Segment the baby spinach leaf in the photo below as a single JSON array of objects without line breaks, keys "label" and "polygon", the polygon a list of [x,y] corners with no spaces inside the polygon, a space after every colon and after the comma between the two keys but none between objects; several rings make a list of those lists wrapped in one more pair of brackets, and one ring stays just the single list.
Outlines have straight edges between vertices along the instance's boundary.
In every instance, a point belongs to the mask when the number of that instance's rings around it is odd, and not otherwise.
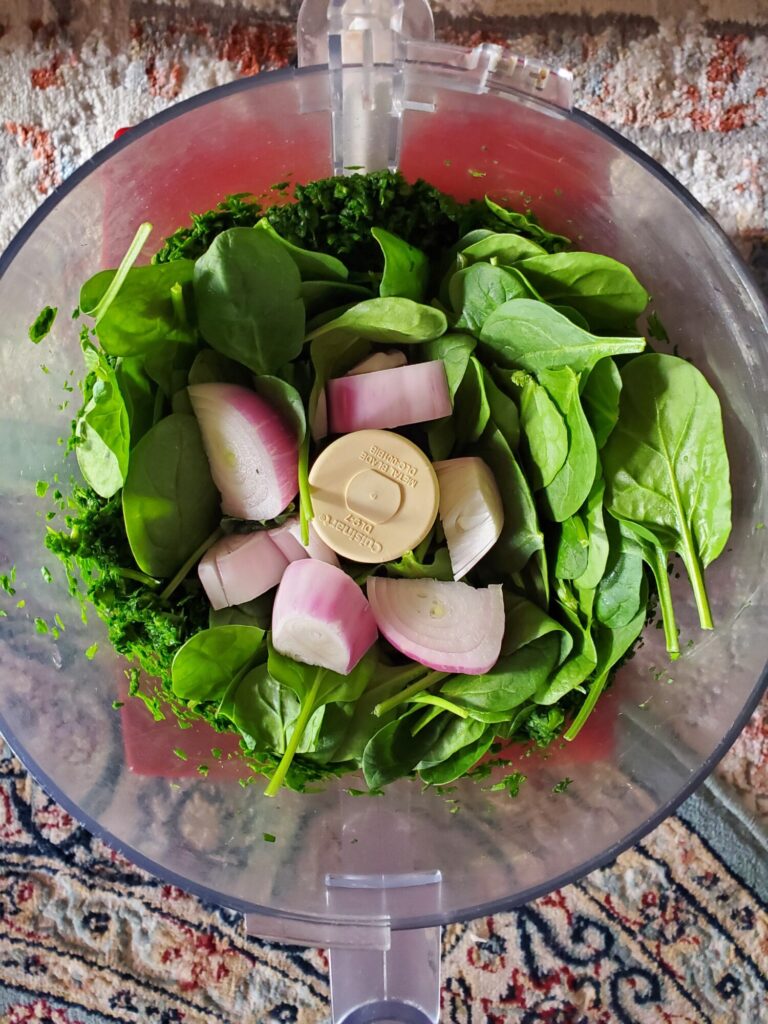
[{"label": "baby spinach leaf", "polygon": [[597,661],[593,679],[589,686],[586,698],[574,720],[565,734],[565,739],[571,741],[577,736],[593,709],[611,675],[611,671],[632,646],[642,632],[645,623],[648,592],[645,585],[641,600],[641,606],[634,616],[621,627],[611,628],[598,624],[595,630],[595,642]]},{"label": "baby spinach leaf", "polygon": [[604,576],[609,555],[609,541],[603,516],[605,483],[601,476],[596,476],[582,513],[588,537],[588,553],[587,564],[583,573],[574,579],[578,588],[589,590],[596,589]]},{"label": "baby spinach leaf", "polygon": [[[301,295],[299,271],[284,246],[265,231],[242,228],[232,228],[219,234],[207,250],[196,262],[194,270],[194,288],[200,331],[210,346],[219,352],[241,363],[257,373],[271,373],[301,352],[304,340],[305,314]],[[162,266],[174,267],[176,262]]]},{"label": "baby spinach leaf", "polygon": [[457,443],[466,444],[478,441],[485,430],[490,418],[490,409],[484,386],[483,368],[476,358],[471,356],[465,374],[455,396],[452,423]]},{"label": "baby spinach leaf", "polygon": [[575,579],[583,575],[587,568],[589,557],[589,539],[583,519],[579,515],[574,514],[562,522],[558,541],[554,573],[560,579]]},{"label": "baby spinach leaf", "polygon": [[128,430],[130,446],[134,447],[153,424],[155,397],[153,393],[153,385],[143,368],[143,362],[140,357],[122,357],[115,366],[115,377],[123,399],[128,419]]},{"label": "baby spinach leaf", "polygon": [[588,420],[593,431],[598,449],[602,449],[618,421],[620,395],[622,385],[621,376],[612,358],[605,358],[598,361],[589,373],[581,391],[581,399]]},{"label": "baby spinach leaf", "polygon": [[442,732],[448,728],[454,716],[444,713],[414,736],[412,732],[415,722],[413,713],[407,713],[383,726],[373,735],[364,748],[361,764],[366,783],[370,790],[377,790],[400,778],[410,774],[427,751],[437,742]]},{"label": "baby spinach leaf", "polygon": [[[127,273],[119,290],[96,323],[96,332],[103,349],[112,356],[140,355],[154,348],[173,342],[192,344],[196,339],[196,331],[185,311],[191,304],[191,284],[195,266],[193,261],[181,259],[168,264],[156,264],[131,268]],[[117,272],[113,270],[104,270],[91,277],[81,288],[79,303],[81,312],[95,316]],[[173,296],[172,290],[175,286],[180,290],[182,306]]]},{"label": "baby spinach leaf", "polygon": [[531,377],[527,377],[521,389],[520,406],[521,427],[525,438],[530,460],[530,478],[534,489],[539,490],[550,485],[566,461],[569,447],[567,428],[563,416],[545,388],[540,385]]},{"label": "baby spinach leaf", "polygon": [[419,303],[407,298],[389,297],[380,297],[359,302],[333,320],[315,328],[307,335],[308,339],[318,339],[329,333],[343,332],[356,337],[376,342],[388,342],[398,344],[418,343],[435,339],[445,333],[447,326],[445,315],[439,309]]},{"label": "baby spinach leaf", "polygon": [[96,376],[89,399],[80,414],[75,428],[77,461],[84,479],[101,497],[109,498],[123,486],[128,469],[130,445],[130,426],[125,403],[115,371],[101,352],[88,342],[83,342],[83,351],[88,367]]},{"label": "baby spinach leaf", "polygon": [[[238,674],[222,700],[218,713],[229,718],[244,738],[249,748],[258,752],[270,752],[283,755],[300,709],[300,703],[293,691],[273,680],[264,661],[242,677]],[[310,720],[297,750],[298,755],[308,753],[316,749],[320,732],[324,724],[324,709],[320,708]]]},{"label": "baby spinach leaf", "polygon": [[573,644],[572,636],[565,627],[554,619],[536,604],[506,588],[504,594],[505,618],[505,630],[501,648],[501,655],[506,656],[514,653],[524,646],[552,633],[556,633],[560,641],[559,661],[564,660],[571,651]]},{"label": "baby spinach leaf", "polygon": [[568,452],[562,465],[551,481],[541,492],[546,510],[552,519],[561,523],[578,511],[589,495],[595,478],[597,466],[597,451],[594,438],[581,405],[578,388],[578,377],[569,367],[554,370],[541,370],[538,378],[557,406],[565,422],[568,433]]},{"label": "baby spinach leaf", "polygon": [[352,284],[346,281],[312,280],[301,281],[301,296],[305,306],[307,320],[326,312],[348,304],[353,304],[365,299],[373,297],[369,289],[360,285]]},{"label": "baby spinach leaf", "polygon": [[166,344],[158,344],[145,354],[143,366],[146,373],[154,382],[158,384],[162,392],[167,398],[171,398],[178,391],[186,386],[189,372],[196,356],[196,351],[193,346],[177,342],[170,342]]},{"label": "baby spinach leaf", "polygon": [[461,248],[459,253],[467,266],[480,262],[488,262],[495,259],[499,265],[510,265],[534,256],[546,255],[546,251],[538,244],[520,235],[508,233],[492,233]]},{"label": "baby spinach leaf", "polygon": [[126,534],[136,563],[143,572],[158,578],[171,577],[179,568],[205,541],[217,526],[219,519],[219,496],[212,480],[198,425],[194,416],[171,414],[146,433],[132,452],[122,497]]},{"label": "baby spinach leaf", "polygon": [[378,293],[383,297],[392,296],[408,298],[421,303],[425,298],[430,275],[430,267],[426,254],[383,228],[375,227],[370,232],[381,248],[384,258],[384,270]]},{"label": "baby spinach leaf", "polygon": [[374,677],[378,661],[377,646],[372,647],[349,674],[343,675],[321,668],[305,665],[277,652],[270,642],[268,662],[269,672],[277,681],[293,690],[299,699],[301,708],[284,754],[264,794],[273,797],[279,790],[299,745],[308,722],[317,709],[331,702],[356,701]]},{"label": "baby spinach leaf", "polygon": [[597,662],[597,653],[589,621],[583,624],[578,613],[578,603],[565,582],[558,580],[556,587],[559,608],[566,621],[574,638],[574,645],[572,653],[557,669],[549,680],[538,689],[535,698],[536,703],[546,705],[555,704],[575,688],[583,683],[594,672]]},{"label": "baby spinach leaf", "polygon": [[266,594],[242,604],[209,611],[209,627],[223,625],[242,625],[257,626],[266,632],[270,629],[275,592],[271,591]]},{"label": "baby spinach leaf", "polygon": [[585,317],[577,310],[572,306],[556,304],[552,304],[552,308],[583,330],[589,332],[590,326]]},{"label": "baby spinach leaf", "polygon": [[485,322],[497,308],[509,300],[527,297],[528,292],[520,278],[501,267],[483,263],[478,263],[453,274],[449,284],[449,300],[456,317],[455,325],[457,329],[465,329],[479,335]]},{"label": "baby spinach leaf", "polygon": [[622,389],[618,423],[602,452],[607,486],[606,505],[611,513],[642,531],[666,553],[674,550],[681,555],[690,579],[702,628],[712,628],[712,618],[702,570],[722,552],[731,530],[731,496],[728,460],[724,441],[720,405],[716,395],[701,373],[687,361],[669,355],[649,354],[628,363],[622,371]]},{"label": "baby spinach leaf", "polygon": [[504,521],[500,537],[488,557],[495,567],[501,572],[512,573],[520,571],[537,551],[543,553],[544,539],[539,526],[535,503],[526,479],[512,451],[499,430],[490,423],[480,441],[468,453],[478,455],[487,463],[498,485],[504,510]]},{"label": "baby spinach leaf", "polygon": [[450,395],[453,400],[464,377],[471,356],[478,342],[470,335],[462,332],[451,331],[436,339],[424,343],[420,350],[420,354],[425,361],[441,359],[444,364]]},{"label": "baby spinach leaf", "polygon": [[199,701],[220,700],[234,679],[240,678],[259,661],[265,660],[264,631],[255,626],[245,625],[227,625],[202,630],[195,634],[179,648],[173,660],[171,669],[173,693],[181,699]]},{"label": "baby spinach leaf", "polygon": [[503,207],[494,202],[486,195],[485,200],[487,207],[497,218],[517,231],[530,237],[550,252],[558,251],[570,244],[570,239],[565,236],[551,232],[542,227],[533,213],[529,211],[522,213]]},{"label": "baby spinach leaf", "polygon": [[506,366],[535,372],[567,366],[577,373],[589,369],[603,357],[638,352],[645,348],[645,339],[638,337],[599,337],[583,330],[549,305],[527,298],[513,298],[494,309],[483,323],[479,338],[486,349],[492,352],[495,359]]},{"label": "baby spinach leaf", "polygon": [[547,302],[553,305],[563,304],[572,307],[585,317],[593,329],[600,331],[623,330],[633,327],[636,320],[648,304],[649,295],[627,266],[607,256],[589,252],[560,252],[552,254],[534,256],[521,262],[519,269]]},{"label": "baby spinach leaf", "polygon": [[188,384],[193,385],[209,383],[227,383],[243,385],[250,383],[250,377],[243,365],[210,348],[205,348],[196,354],[188,373]]},{"label": "baby spinach leaf", "polygon": [[330,254],[307,250],[293,244],[280,236],[270,222],[267,217],[263,217],[253,228],[257,231],[264,231],[286,251],[295,264],[303,281],[317,281],[346,282],[349,272],[343,262]]},{"label": "baby spinach leaf", "polygon": [[634,540],[627,530],[621,530],[618,523],[609,516],[607,524],[607,535],[609,539],[609,553],[603,577],[597,585],[594,610],[597,620],[612,629],[624,627],[640,610],[643,579],[643,557],[638,542]]},{"label": "baby spinach leaf", "polygon": [[487,753],[495,738],[495,731],[492,726],[487,728],[476,738],[441,761],[436,763],[426,763],[418,765],[417,769],[423,782],[429,785],[445,785],[463,776]]},{"label": "baby spinach leaf", "polygon": [[253,378],[253,389],[268,402],[271,407],[278,412],[285,423],[292,429],[299,444],[303,441],[306,431],[306,416],[304,404],[297,390],[290,384],[279,377],[264,374]]},{"label": "baby spinach leaf", "polygon": [[526,702],[545,684],[556,667],[560,658],[561,643],[556,631],[539,636],[508,655],[500,657],[493,669],[482,675],[454,675],[441,686],[439,692],[480,720],[493,722],[510,718],[509,712]]},{"label": "baby spinach leaf", "polygon": [[490,415],[490,419],[498,429],[507,443],[513,451],[518,447],[520,434],[520,423],[518,410],[514,400],[510,397],[497,386],[490,372],[483,366],[482,371],[482,381]]}]

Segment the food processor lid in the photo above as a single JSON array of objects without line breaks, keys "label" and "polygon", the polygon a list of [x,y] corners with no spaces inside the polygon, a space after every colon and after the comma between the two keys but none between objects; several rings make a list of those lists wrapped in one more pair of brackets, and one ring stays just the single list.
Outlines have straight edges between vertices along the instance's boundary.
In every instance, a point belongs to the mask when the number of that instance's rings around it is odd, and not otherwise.
[{"label": "food processor lid", "polygon": [[562,110],[571,110],[573,100],[572,73],[560,67],[556,69],[531,58],[513,55],[497,44],[484,43],[473,48],[435,42],[433,14],[427,0],[304,0],[299,13],[297,31],[299,68],[328,65],[327,94],[314,83],[306,83],[301,98],[303,112],[331,110],[331,141],[333,174],[340,175],[353,170],[396,170],[400,163],[403,114],[410,110],[429,112],[436,110],[435,94],[426,76],[429,70],[442,72],[456,89],[480,94],[491,91],[510,92]]}]

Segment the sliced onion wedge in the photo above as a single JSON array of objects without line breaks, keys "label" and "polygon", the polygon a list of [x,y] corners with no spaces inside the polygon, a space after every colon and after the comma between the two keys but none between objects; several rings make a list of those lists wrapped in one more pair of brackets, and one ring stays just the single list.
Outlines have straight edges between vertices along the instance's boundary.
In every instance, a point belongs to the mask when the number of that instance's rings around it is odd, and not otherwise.
[{"label": "sliced onion wedge", "polygon": [[278,585],[289,563],[288,559],[265,531],[258,531],[253,533],[227,536],[212,546],[198,564],[198,575],[212,607],[216,610],[252,600]]},{"label": "sliced onion wedge", "polygon": [[274,544],[279,548],[289,562],[304,558],[310,557],[335,566],[339,565],[336,553],[321,539],[310,521],[309,528],[309,544],[305,547],[301,541],[301,530],[298,518],[291,518],[280,526],[269,531],[269,535]]},{"label": "sliced onion wedge", "polygon": [[285,571],[276,595],[272,618],[272,642],[277,651],[304,663],[321,667],[343,674],[349,673],[378,638],[376,623],[369,604],[359,586],[340,568],[311,558],[292,562]]},{"label": "sliced onion wedge", "polygon": [[408,361],[404,353],[399,350],[394,349],[386,352],[376,352],[364,359],[347,372],[346,377],[395,368],[407,365]]},{"label": "sliced onion wedge", "polygon": [[326,389],[330,433],[348,433],[364,429],[391,428],[428,421],[450,415],[452,406],[442,359],[370,372],[329,380]]},{"label": "sliced onion wedge", "polygon": [[248,520],[270,519],[280,514],[294,497],[298,488],[298,448],[294,434],[281,417],[262,397],[246,388],[233,384],[208,383],[189,386],[188,393],[199,423],[214,482],[221,493],[221,507],[225,514]]},{"label": "sliced onion wedge", "polygon": [[478,589],[463,583],[428,580],[393,579],[373,576],[367,582],[367,595],[379,630],[392,646],[411,659],[439,671],[455,673],[480,674],[488,672],[498,660],[504,631],[505,617],[501,585]]},{"label": "sliced onion wedge", "polygon": [[489,552],[500,536],[504,520],[503,504],[496,482],[490,469],[484,461],[477,457],[461,457],[432,464],[440,486],[439,513],[446,539],[455,580],[459,580]]}]

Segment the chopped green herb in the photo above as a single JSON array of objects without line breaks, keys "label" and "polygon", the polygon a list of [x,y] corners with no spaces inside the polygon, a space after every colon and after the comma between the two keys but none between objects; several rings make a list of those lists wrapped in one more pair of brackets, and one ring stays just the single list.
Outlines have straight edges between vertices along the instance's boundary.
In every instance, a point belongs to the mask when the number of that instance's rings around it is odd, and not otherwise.
[{"label": "chopped green herb", "polygon": [[89,660],[93,660],[98,652],[99,646],[98,642],[95,642],[87,648],[85,652],[85,657]]},{"label": "chopped green herb", "polygon": [[196,770],[201,776],[206,777],[209,773],[210,769],[208,765],[204,764],[198,765]]},{"label": "chopped green herb", "polygon": [[499,792],[506,792],[509,797],[516,797],[519,793],[521,785],[527,779],[526,775],[518,771],[514,771],[498,782],[489,787],[490,791]]},{"label": "chopped green herb", "polygon": [[276,836],[273,834],[267,832],[263,832],[263,838],[264,842],[271,843],[276,843]]},{"label": "chopped green herb", "polygon": [[28,331],[29,339],[35,344],[39,344],[48,334],[52,328],[58,311],[57,307],[45,306],[38,315]]},{"label": "chopped green herb", "polygon": [[552,790],[553,793],[559,794],[564,793],[573,782],[574,780],[568,777],[566,777],[556,783]]},{"label": "chopped green herb", "polygon": [[35,487],[35,492],[37,497],[41,498],[45,497],[47,493],[50,486],[48,482],[42,480],[38,480]]},{"label": "chopped green herb", "polygon": [[111,705],[114,710],[118,710],[124,706],[124,702],[119,700],[113,700]]},{"label": "chopped green herb", "polygon": [[185,751],[181,748],[176,747],[178,748],[174,748],[173,752],[176,757],[183,761],[188,761],[188,756]]},{"label": "chopped green herb", "polygon": [[49,634],[49,628],[47,622],[43,619],[39,617],[34,618],[34,623],[37,633],[42,634]]}]

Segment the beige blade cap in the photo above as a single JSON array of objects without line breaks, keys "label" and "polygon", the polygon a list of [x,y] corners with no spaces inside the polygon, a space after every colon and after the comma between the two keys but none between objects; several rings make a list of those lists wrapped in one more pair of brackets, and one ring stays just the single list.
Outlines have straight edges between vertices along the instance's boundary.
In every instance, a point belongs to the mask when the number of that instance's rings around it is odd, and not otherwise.
[{"label": "beige blade cap", "polygon": [[309,474],[316,532],[338,554],[353,561],[371,563],[390,561],[413,549],[424,539],[436,519],[439,501],[437,477],[427,456],[412,442],[392,431],[371,429],[354,432],[341,437],[326,448],[315,461]]}]

